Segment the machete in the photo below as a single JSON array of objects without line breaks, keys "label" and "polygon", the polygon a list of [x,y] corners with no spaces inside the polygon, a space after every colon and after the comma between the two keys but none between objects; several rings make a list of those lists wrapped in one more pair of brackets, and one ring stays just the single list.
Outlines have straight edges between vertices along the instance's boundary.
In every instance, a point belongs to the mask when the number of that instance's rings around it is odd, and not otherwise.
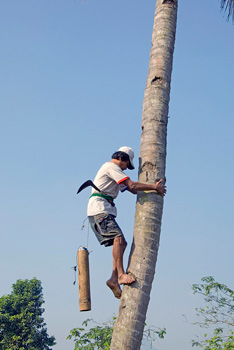
[{"label": "machete", "polygon": [[79,193],[86,188],[90,186],[91,186],[99,192],[101,192],[94,184],[91,180],[87,180],[87,181],[83,183],[80,187],[77,192],[77,194]]}]

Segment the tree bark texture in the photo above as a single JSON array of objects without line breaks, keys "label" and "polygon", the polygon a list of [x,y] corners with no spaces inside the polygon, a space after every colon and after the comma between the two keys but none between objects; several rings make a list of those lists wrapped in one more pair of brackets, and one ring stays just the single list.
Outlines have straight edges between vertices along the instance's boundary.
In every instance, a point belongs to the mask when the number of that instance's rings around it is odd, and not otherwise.
[{"label": "tree bark texture", "polygon": [[[141,145],[140,148],[139,171],[139,181],[145,183],[155,183],[157,179],[165,179],[167,132],[167,128],[171,77],[176,27],[178,0],[157,0],[156,5],[148,74],[143,104]],[[148,305],[150,298],[150,292],[154,276],[160,237],[162,213],[163,211],[163,198],[155,192],[138,192],[135,215],[134,236],[129,259],[128,272],[133,273],[136,278],[136,282],[129,286],[125,285],[123,291],[120,301],[119,311],[112,338],[111,346],[111,350],[136,350],[140,349]]]}]

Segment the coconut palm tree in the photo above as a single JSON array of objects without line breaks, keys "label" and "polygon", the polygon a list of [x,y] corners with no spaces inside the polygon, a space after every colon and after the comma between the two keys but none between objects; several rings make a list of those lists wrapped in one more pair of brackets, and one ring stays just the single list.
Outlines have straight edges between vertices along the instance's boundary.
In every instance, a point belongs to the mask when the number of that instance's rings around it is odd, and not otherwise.
[{"label": "coconut palm tree", "polygon": [[219,0],[220,4],[220,8],[226,12],[227,12],[227,19],[228,21],[231,16],[232,18],[233,24],[234,22],[234,0]]},{"label": "coconut palm tree", "polygon": [[[142,127],[139,170],[139,181],[146,183],[155,183],[158,178],[165,178],[168,111],[169,103],[172,66],[176,28],[178,0],[157,0],[155,14],[148,74],[143,104]],[[135,215],[134,236],[128,266],[128,272],[134,274],[136,278],[136,283],[124,287],[120,302],[119,311],[112,338],[111,350],[136,350],[140,349],[146,314],[150,297],[150,293],[155,271],[160,236],[163,207],[163,198],[152,192],[146,193],[138,192]],[[221,10],[227,11],[227,20],[232,16],[234,22],[234,0],[219,0]]]},{"label": "coconut palm tree", "polygon": [[[177,13],[177,4],[178,0],[158,0],[156,4],[155,18],[154,23],[148,75],[143,103],[142,130],[140,152],[139,177],[139,181],[145,183],[155,183],[158,178],[165,179],[166,153],[166,144],[169,100],[173,55],[176,29]],[[154,192],[145,193],[139,192],[137,199],[135,216],[134,235],[129,261],[128,272],[133,273],[136,278],[136,282],[128,286],[124,286],[123,292],[120,302],[119,312],[113,334],[111,346],[111,350],[135,350],[140,349],[146,314],[150,297],[150,293],[154,275],[159,244],[163,206],[163,198]]]}]

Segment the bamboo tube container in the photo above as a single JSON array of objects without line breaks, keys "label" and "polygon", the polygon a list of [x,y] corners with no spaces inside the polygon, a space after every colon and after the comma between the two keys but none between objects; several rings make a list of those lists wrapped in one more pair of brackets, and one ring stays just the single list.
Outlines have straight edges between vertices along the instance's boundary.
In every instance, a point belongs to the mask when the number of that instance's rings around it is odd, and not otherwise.
[{"label": "bamboo tube container", "polygon": [[91,309],[90,285],[89,268],[89,253],[86,247],[80,247],[77,252],[78,270],[79,291],[79,305],[80,311],[90,311]]}]

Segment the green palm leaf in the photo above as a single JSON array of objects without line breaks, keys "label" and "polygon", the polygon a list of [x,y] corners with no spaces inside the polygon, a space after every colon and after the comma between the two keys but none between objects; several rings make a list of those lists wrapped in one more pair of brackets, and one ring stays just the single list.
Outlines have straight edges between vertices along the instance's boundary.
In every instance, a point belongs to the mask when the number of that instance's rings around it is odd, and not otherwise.
[{"label": "green palm leaf", "polygon": [[220,6],[221,10],[225,10],[223,11],[227,12],[227,19],[228,21],[231,16],[232,18],[233,24],[234,22],[234,0],[219,0],[220,2]]}]

